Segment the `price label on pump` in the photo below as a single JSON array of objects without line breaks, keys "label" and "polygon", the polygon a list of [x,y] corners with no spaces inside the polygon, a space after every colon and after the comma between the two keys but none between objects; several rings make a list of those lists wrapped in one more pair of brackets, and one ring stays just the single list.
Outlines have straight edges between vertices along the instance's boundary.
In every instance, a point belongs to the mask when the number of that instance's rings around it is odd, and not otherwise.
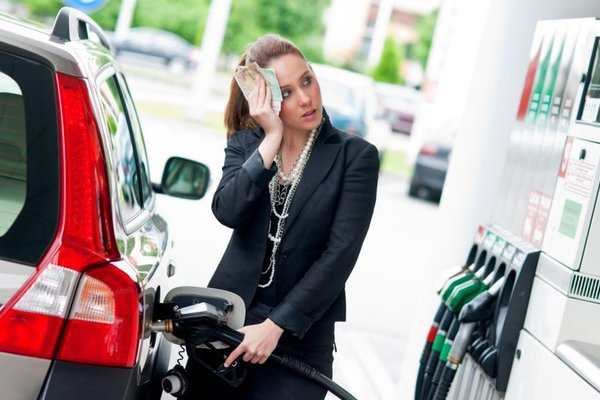
[{"label": "price label on pump", "polygon": [[513,265],[519,268],[521,268],[522,267],[526,257],[526,253],[522,251],[518,250],[520,251],[517,251],[515,256],[513,260]]},{"label": "price label on pump", "polygon": [[476,245],[480,245],[482,242],[485,236],[486,229],[485,226],[481,225],[479,225],[477,230],[476,233],[474,241]]},{"label": "price label on pump", "polygon": [[510,244],[507,244],[502,254],[502,257],[510,263],[511,261],[512,263],[513,255],[514,257],[516,251],[516,247],[513,245],[509,243]]},{"label": "price label on pump", "polygon": [[488,231],[484,240],[483,244],[487,249],[491,249],[496,239],[496,234],[490,231]]},{"label": "price label on pump", "polygon": [[499,236],[496,240],[494,245],[492,249],[492,254],[498,257],[502,254],[502,250],[503,251],[507,241],[500,237]]}]

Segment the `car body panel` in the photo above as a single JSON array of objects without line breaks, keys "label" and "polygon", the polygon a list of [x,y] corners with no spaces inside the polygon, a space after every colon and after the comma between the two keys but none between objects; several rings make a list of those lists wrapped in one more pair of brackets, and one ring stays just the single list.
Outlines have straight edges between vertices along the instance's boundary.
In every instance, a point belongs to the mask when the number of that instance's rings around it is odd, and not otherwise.
[{"label": "car body panel", "polygon": [[[148,387],[156,388],[157,377],[167,371],[171,346],[159,333],[150,333],[148,326],[153,317],[154,306],[171,287],[169,268],[172,263],[172,242],[167,221],[158,210],[148,172],[145,187],[151,188],[139,210],[131,216],[121,215],[118,204],[119,182],[124,185],[134,185],[134,183],[117,179],[117,175],[127,166],[111,144],[111,136],[102,100],[107,94],[100,91],[100,85],[109,80],[117,85],[126,118],[120,118],[123,124],[134,131],[129,135],[132,143],[128,144],[136,153],[135,161],[138,167],[147,162],[141,130],[136,132],[139,123],[126,83],[110,51],[91,41],[64,42],[50,36],[48,30],[12,23],[6,18],[0,16],[0,51],[27,60],[34,60],[48,67],[55,76],[51,86],[55,87],[57,72],[85,80],[94,120],[98,128],[109,181],[113,231],[121,259],[112,261],[112,265],[127,273],[139,285],[141,332],[137,362],[132,368],[94,366],[5,353],[0,353],[0,382],[2,389],[2,399],[10,400],[33,399],[111,399],[158,398],[161,388],[148,393]],[[36,265],[5,260],[0,260],[0,310],[36,271]],[[61,160],[58,154],[66,144],[59,140],[56,158]],[[64,201],[55,206],[62,213],[73,212],[62,208]],[[54,105],[56,92],[45,98]],[[60,165],[62,175],[70,173]],[[52,153],[53,148],[46,148],[45,152]],[[60,125],[59,117],[54,125]]]},{"label": "car body panel", "polygon": [[29,400],[37,398],[42,389],[49,369],[51,364],[51,360],[30,357],[0,352],[0,368],[1,396],[2,400]]},{"label": "car body panel", "polygon": [[16,292],[35,271],[35,269],[29,265],[25,265],[0,259],[0,309]]}]

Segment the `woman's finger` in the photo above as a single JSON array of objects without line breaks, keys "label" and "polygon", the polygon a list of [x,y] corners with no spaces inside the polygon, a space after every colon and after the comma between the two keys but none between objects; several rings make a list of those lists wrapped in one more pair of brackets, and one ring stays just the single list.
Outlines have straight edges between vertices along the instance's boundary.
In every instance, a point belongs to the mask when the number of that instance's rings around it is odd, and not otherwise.
[{"label": "woman's finger", "polygon": [[258,76],[256,80],[257,98],[257,105],[259,109],[263,109],[262,108],[264,104],[265,88],[264,81],[261,76]]},{"label": "woman's finger", "polygon": [[235,348],[230,354],[224,362],[224,367],[227,368],[237,359],[238,359],[243,353],[245,358],[245,347],[243,343],[243,342]]}]

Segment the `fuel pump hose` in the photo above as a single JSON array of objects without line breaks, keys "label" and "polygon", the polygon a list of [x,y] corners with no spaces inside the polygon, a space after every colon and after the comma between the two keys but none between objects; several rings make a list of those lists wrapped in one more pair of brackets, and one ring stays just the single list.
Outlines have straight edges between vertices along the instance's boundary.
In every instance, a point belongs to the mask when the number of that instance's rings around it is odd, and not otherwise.
[{"label": "fuel pump hose", "polygon": [[462,308],[459,317],[461,324],[449,354],[448,355],[448,360],[443,370],[432,400],[444,400],[446,399],[457,370],[463,359],[468,347],[472,341],[473,333],[478,322],[487,319],[491,317],[491,312],[489,311],[502,288],[504,284],[505,278],[501,277],[486,291],[481,293]]},{"label": "fuel pump hose", "polygon": [[[276,363],[307,379],[314,381],[342,400],[357,400],[354,396],[329,378],[311,366],[286,354],[282,354],[272,353],[268,360]],[[218,339],[231,346],[237,346],[243,341],[243,334],[228,327],[221,327],[216,330],[215,335]]]},{"label": "fuel pump hose", "polygon": [[434,319],[430,327],[427,337],[419,362],[419,367],[415,389],[415,400],[420,400],[421,393],[423,382],[423,378],[425,373],[425,369],[431,350],[434,341],[439,328],[439,325],[448,307],[443,303],[441,303],[438,308],[434,317]]}]

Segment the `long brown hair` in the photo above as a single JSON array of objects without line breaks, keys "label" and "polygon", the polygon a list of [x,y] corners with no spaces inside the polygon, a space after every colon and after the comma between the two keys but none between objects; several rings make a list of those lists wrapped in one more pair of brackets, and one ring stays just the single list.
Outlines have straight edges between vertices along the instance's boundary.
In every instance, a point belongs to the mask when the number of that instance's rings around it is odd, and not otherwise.
[{"label": "long brown hair", "polygon": [[[272,60],[285,55],[292,54],[305,58],[300,49],[294,44],[288,40],[278,35],[272,34],[268,34],[261,37],[247,47],[245,53],[241,56],[238,66],[243,66],[255,62],[260,66],[264,67]],[[230,85],[230,92],[224,115],[224,123],[227,130],[227,137],[228,139],[237,131],[256,127],[256,123],[249,113],[248,104],[243,94],[236,81],[232,78]]]}]

